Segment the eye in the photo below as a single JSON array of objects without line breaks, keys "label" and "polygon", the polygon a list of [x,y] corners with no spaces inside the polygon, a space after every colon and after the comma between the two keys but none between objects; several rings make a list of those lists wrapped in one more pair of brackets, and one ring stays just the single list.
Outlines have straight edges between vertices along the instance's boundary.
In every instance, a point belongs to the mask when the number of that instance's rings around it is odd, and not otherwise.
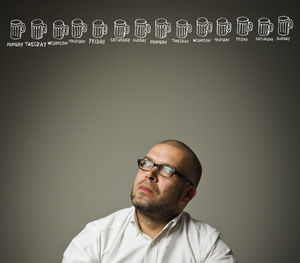
[{"label": "eye", "polygon": [[165,166],[161,166],[159,173],[160,174],[163,176],[167,177],[171,177],[173,173],[173,169],[169,167],[164,165]]},{"label": "eye", "polygon": [[168,173],[173,171],[172,170],[171,168],[167,166],[163,166],[163,170]]},{"label": "eye", "polygon": [[143,166],[148,167],[152,167],[153,165],[153,163],[152,162],[148,160],[144,160],[143,162]]},{"label": "eye", "polygon": [[148,161],[149,160],[144,160],[144,165],[151,166],[152,166],[152,162]]}]

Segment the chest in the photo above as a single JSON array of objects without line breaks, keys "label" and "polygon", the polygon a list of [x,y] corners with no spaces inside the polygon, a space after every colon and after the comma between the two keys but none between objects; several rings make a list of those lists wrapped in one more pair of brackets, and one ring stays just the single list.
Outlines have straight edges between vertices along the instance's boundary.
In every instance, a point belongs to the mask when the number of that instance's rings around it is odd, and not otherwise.
[{"label": "chest", "polygon": [[[133,229],[129,228],[122,233],[115,233],[116,237],[111,240],[110,244],[106,244],[104,239],[102,245],[103,250],[101,254],[101,263],[125,263],[129,262],[148,263],[162,262],[166,263],[170,262],[174,263],[179,262],[192,263],[201,262],[199,252],[196,247],[194,247],[189,237],[181,233],[181,235],[176,233],[169,236],[165,235],[162,235],[152,240],[141,234],[137,234]],[[111,234],[110,238],[112,238]]]}]

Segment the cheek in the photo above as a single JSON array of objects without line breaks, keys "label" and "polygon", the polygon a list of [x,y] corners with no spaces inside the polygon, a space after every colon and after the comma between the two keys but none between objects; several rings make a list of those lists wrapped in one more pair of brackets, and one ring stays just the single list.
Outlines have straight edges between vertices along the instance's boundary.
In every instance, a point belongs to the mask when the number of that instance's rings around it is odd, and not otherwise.
[{"label": "cheek", "polygon": [[176,186],[176,184],[173,184],[175,183],[171,181],[166,178],[164,178],[162,177],[160,181],[159,187],[160,189],[160,193],[164,195],[169,196],[172,198],[177,192],[178,190]]},{"label": "cheek", "polygon": [[139,181],[143,179],[144,179],[145,175],[144,177],[144,171],[140,170],[138,170],[136,177],[135,181],[136,180],[140,180]]},{"label": "cheek", "polygon": [[138,176],[143,175],[145,172],[143,170],[139,169],[138,168],[137,175]]},{"label": "cheek", "polygon": [[135,178],[134,185],[138,184],[140,182],[144,179],[144,176],[141,170],[139,170]]},{"label": "cheek", "polygon": [[181,186],[174,184],[172,185],[166,189],[168,191],[166,191],[168,195],[171,199],[176,200],[181,196],[182,192],[182,190],[183,190]]}]

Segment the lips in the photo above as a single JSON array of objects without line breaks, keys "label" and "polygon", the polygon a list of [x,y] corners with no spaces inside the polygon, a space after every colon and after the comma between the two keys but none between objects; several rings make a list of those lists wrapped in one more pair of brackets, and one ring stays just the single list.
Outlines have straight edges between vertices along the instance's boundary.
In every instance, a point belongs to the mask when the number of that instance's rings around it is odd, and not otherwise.
[{"label": "lips", "polygon": [[149,187],[145,185],[141,185],[139,188],[140,190],[146,193],[153,193],[153,190]]}]

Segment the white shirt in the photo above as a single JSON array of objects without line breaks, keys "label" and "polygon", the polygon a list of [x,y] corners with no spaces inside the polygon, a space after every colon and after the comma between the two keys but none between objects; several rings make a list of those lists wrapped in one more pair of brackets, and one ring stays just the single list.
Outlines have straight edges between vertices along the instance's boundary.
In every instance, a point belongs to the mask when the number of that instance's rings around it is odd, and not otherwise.
[{"label": "white shirt", "polygon": [[141,231],[138,224],[134,207],[124,209],[120,210],[108,216],[90,223],[71,241],[64,254],[62,263],[124,263],[128,262],[133,263],[153,263],[157,262],[162,263],[188,263],[192,262],[205,263],[237,263],[230,249],[220,238],[220,233],[215,229],[207,224],[194,219],[187,213],[183,212],[168,223],[156,237],[152,239]]}]

